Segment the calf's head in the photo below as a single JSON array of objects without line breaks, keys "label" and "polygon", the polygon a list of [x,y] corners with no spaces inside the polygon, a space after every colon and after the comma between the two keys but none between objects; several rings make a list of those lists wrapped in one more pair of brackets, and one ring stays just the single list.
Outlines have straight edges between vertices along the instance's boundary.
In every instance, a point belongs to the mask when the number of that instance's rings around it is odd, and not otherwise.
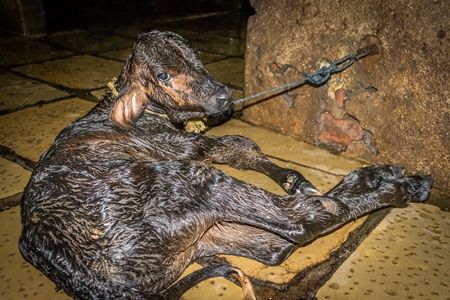
[{"label": "calf's head", "polygon": [[139,35],[131,53],[128,58],[116,82],[118,95],[110,114],[111,121],[124,128],[132,128],[146,108],[155,112],[168,115],[172,122],[182,122],[192,118],[217,115],[227,111],[233,106],[233,97],[230,89],[213,78],[203,66],[195,49],[193,49],[183,37],[171,32],[153,31]]}]

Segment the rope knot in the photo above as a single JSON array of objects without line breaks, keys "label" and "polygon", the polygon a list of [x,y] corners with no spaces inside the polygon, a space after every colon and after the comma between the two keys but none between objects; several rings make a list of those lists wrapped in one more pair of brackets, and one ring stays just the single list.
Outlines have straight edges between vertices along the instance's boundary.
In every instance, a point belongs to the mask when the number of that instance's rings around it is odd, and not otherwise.
[{"label": "rope knot", "polygon": [[332,71],[331,66],[329,67],[323,67],[319,69],[316,73],[311,74],[307,74],[305,75],[306,81],[307,81],[315,85],[320,85],[324,83],[328,80],[331,75]]}]

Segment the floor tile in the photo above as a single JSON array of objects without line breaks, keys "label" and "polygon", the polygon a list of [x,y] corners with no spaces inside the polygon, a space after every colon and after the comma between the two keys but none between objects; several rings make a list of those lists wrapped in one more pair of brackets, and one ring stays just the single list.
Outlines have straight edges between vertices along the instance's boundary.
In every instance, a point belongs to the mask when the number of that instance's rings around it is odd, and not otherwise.
[{"label": "floor tile", "polygon": [[[221,299],[228,299],[232,300],[241,298],[242,290],[240,287],[222,277],[214,277],[202,282],[188,290],[188,291],[184,293],[180,300],[198,300]],[[194,262],[188,267],[178,280],[195,271],[199,270],[203,267]]]},{"label": "floor tile", "polygon": [[100,89],[91,91],[90,94],[97,98],[99,100],[103,99],[107,94],[110,90],[109,88],[103,88],[105,89]]},{"label": "floor tile", "polygon": [[123,66],[123,63],[96,57],[85,55],[63,59],[55,60],[39,64],[35,64],[14,68],[13,70],[27,75],[28,76],[43,80],[73,89],[93,89],[105,86],[114,76],[118,76]]},{"label": "floor tile", "polygon": [[0,104],[0,111],[11,110],[26,106],[35,104],[40,101],[44,101],[62,97],[69,96],[69,94],[45,84],[43,84],[35,80],[23,78],[7,72],[0,71],[0,93],[1,97]]},{"label": "floor tile", "polygon": [[232,120],[222,125],[215,127],[207,133],[213,135],[237,134],[248,137],[258,142],[260,147],[266,154],[277,157],[282,157],[288,160],[304,166],[307,166],[336,175],[346,175],[355,169],[361,167],[361,164],[357,161],[334,155],[322,149],[267,130],[252,126],[244,122],[237,120]]},{"label": "floor tile", "polygon": [[[244,92],[241,90],[232,89],[232,94],[233,92],[234,99],[237,99],[235,100],[243,98],[243,96]],[[239,104],[235,106],[237,106],[242,107],[239,105]]]},{"label": "floor tile", "polygon": [[200,36],[188,38],[191,43],[200,51],[206,51],[225,55],[238,56],[243,56],[245,52],[245,39],[235,38],[220,36],[213,35],[207,37]]},{"label": "floor tile", "polygon": [[83,32],[79,32],[70,34],[54,34],[49,36],[48,38],[51,43],[60,46],[87,54],[92,54],[120,49],[121,48],[128,48],[133,45],[134,39],[118,36],[113,34],[109,31],[87,31]]},{"label": "floor tile", "polygon": [[0,212],[0,279],[1,283],[0,294],[0,298],[4,300],[33,299],[31,300],[62,300],[71,299],[62,291],[55,292],[55,284],[48,279],[39,271],[23,259],[18,250],[18,241],[21,229],[20,216],[20,207],[14,208]]},{"label": "floor tile", "polygon": [[30,107],[11,114],[0,116],[0,126],[2,129],[0,132],[0,138],[2,145],[8,147],[20,155],[37,162],[41,154],[45,152],[53,142],[57,134],[71,122],[88,112],[95,104],[91,102],[75,98],[70,99],[57,102],[38,107]]},{"label": "floor tile", "polygon": [[178,21],[166,22],[158,22],[160,29],[169,29],[178,32],[187,38],[191,38],[200,37],[206,40],[218,40],[224,37],[238,39],[245,39],[246,33],[246,19],[248,15],[244,16],[241,15],[237,12],[223,11],[221,12],[217,12],[215,16],[206,17],[199,19],[192,18],[182,19]]},{"label": "floor tile", "polygon": [[364,299],[370,300],[389,299],[450,299],[450,265],[449,261],[450,251],[450,213],[441,211],[435,206],[413,203],[406,208],[394,209],[359,247],[343,264],[317,294],[318,299],[347,299],[351,300]]},{"label": "floor tile", "polygon": [[0,157],[0,199],[4,198],[9,197],[22,192],[26,185],[30,177],[31,172],[26,170],[19,165],[15,163]]},{"label": "floor tile", "polygon": [[[99,53],[98,56],[110,59],[117,60],[125,62],[132,50],[132,47],[124,49],[110,51]],[[207,64],[217,61],[222,60],[228,56],[213,53],[205,52],[201,52],[200,55],[201,60],[204,65]],[[242,70],[243,72],[243,67]]]},{"label": "floor tile", "polygon": [[[244,93],[243,90],[239,90],[235,89],[232,88],[232,90],[233,96],[235,100],[242,99],[244,97]],[[237,103],[239,104],[235,104],[234,109],[235,113],[240,114],[242,112],[243,104],[241,103]]]},{"label": "floor tile", "polygon": [[221,277],[214,277],[202,282],[185,293],[180,300],[208,300],[212,299],[229,300],[237,300],[242,299],[242,289],[238,286],[231,282]]},{"label": "floor tile", "polygon": [[211,63],[205,64],[205,68],[212,74],[213,74],[216,79],[222,83],[228,85],[235,87],[243,88],[244,76],[244,60],[240,58],[228,58],[223,60]]},{"label": "floor tile", "polygon": [[67,57],[73,55],[72,51],[58,49],[49,45],[37,42],[27,41],[16,41],[9,43],[2,43],[0,46],[1,51],[0,60],[0,66],[8,66],[45,61],[52,59]]},{"label": "floor tile", "polygon": [[227,57],[224,55],[212,53],[206,52],[200,52],[200,58],[203,64],[204,65],[209,64],[216,61],[222,60]]},{"label": "floor tile", "polygon": [[110,59],[117,60],[125,62],[129,55],[131,54],[132,49],[131,47],[129,48],[122,49],[120,50],[116,50],[99,53],[98,56]]},{"label": "floor tile", "polygon": [[137,26],[128,26],[117,28],[113,30],[114,34],[116,34],[121,36],[125,36],[130,38],[134,41],[137,37],[139,34],[155,29],[159,29],[156,27],[150,26],[148,29],[146,25],[141,25]]},{"label": "floor tile", "polygon": [[14,42],[25,42],[30,40],[28,38],[21,35],[15,34],[7,31],[1,30],[0,31],[0,45],[9,43]]}]

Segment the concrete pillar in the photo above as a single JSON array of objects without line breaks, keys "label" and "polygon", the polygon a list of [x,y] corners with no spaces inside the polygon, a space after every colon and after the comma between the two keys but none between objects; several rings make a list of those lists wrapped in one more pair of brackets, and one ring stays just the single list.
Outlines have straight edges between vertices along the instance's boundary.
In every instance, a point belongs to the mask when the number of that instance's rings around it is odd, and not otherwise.
[{"label": "concrete pillar", "polygon": [[385,163],[401,165],[412,172],[430,173],[435,176],[437,186],[450,188],[450,96],[449,88],[450,76],[450,1],[320,0],[250,0],[256,14],[250,17],[248,24],[245,75],[245,94],[250,95],[300,79],[306,74],[317,71],[321,63],[330,62],[351,53],[356,53],[358,48],[375,43],[380,44],[380,54],[360,60],[348,69],[332,76],[328,82],[318,87],[306,85],[263,101],[257,100],[245,104],[242,117],[248,122],[276,130],[343,155],[361,158],[371,163]]},{"label": "concrete pillar", "polygon": [[25,36],[36,37],[42,36],[46,34],[46,27],[43,0],[2,0],[0,4],[0,28],[12,32],[20,34]]}]

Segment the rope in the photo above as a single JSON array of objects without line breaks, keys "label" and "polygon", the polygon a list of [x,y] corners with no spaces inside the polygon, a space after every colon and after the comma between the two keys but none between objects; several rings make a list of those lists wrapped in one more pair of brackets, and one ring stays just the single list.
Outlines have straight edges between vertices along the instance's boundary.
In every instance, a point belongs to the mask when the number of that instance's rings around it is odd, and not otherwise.
[{"label": "rope", "polygon": [[327,67],[323,67],[319,69],[316,73],[310,74],[306,74],[302,79],[277,87],[246,97],[234,101],[234,104],[236,104],[254,99],[264,95],[273,93],[278,91],[291,89],[292,88],[303,84],[307,82],[317,86],[321,85],[327,81],[332,74],[340,72],[344,70],[353,64],[357,60],[369,55],[378,53],[378,49],[376,45],[372,45],[358,51],[356,55],[350,54],[345,56],[340,59],[334,61]]}]

